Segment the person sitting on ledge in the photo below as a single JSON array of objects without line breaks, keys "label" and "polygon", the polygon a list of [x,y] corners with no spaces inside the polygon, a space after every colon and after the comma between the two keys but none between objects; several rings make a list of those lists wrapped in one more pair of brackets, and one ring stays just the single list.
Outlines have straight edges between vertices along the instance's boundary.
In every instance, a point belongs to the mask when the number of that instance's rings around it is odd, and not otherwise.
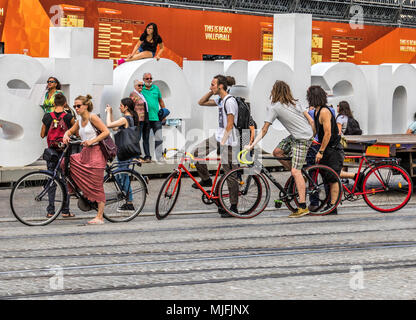
[{"label": "person sitting on ledge", "polygon": [[[141,36],[132,53],[132,54],[128,55],[125,59],[118,60],[118,66],[126,62],[134,61],[149,58],[155,58],[159,61],[162,53],[164,49],[164,45],[161,37],[158,33],[158,26],[154,23],[150,23],[146,26],[145,30]],[[160,49],[157,55],[156,54],[158,44]]]}]

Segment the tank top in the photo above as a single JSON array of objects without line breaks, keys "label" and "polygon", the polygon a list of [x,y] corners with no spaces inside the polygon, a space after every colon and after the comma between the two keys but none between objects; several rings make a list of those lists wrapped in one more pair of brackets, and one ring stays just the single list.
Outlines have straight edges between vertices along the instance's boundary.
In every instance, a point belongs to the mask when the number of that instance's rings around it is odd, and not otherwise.
[{"label": "tank top", "polygon": [[314,119],[315,125],[315,129],[316,127],[318,137],[318,141],[322,142],[323,140],[324,134],[324,130],[323,125],[319,123],[319,119],[322,109],[327,108],[331,115],[331,136],[330,141],[329,141],[327,146],[331,148],[334,148],[338,146],[340,142],[341,137],[339,134],[338,126],[337,126],[335,117],[334,116],[331,111],[327,106],[322,106],[319,110],[315,115]]},{"label": "tank top", "polygon": [[[128,124],[128,127],[134,127],[134,120],[132,116],[125,116],[123,117],[127,120]],[[127,127],[122,127],[119,129],[123,128],[124,129]]]},{"label": "tank top", "polygon": [[[94,139],[97,137],[97,133],[90,121],[88,121],[87,125],[84,127],[82,127],[82,120],[79,120],[79,128],[80,126],[79,133],[82,140],[82,141],[86,141]],[[99,143],[96,143],[92,145],[96,145]]]}]

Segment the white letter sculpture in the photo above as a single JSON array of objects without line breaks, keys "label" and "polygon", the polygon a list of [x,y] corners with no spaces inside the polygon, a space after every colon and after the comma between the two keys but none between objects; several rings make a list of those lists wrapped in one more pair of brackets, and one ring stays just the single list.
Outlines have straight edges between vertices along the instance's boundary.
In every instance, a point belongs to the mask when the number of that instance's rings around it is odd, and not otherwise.
[{"label": "white letter sculpture", "polygon": [[44,146],[44,142],[40,137],[41,121],[43,114],[38,102],[39,96],[33,93],[33,89],[36,83],[43,73],[43,67],[37,60],[23,55],[2,55],[0,59],[0,123],[2,126],[3,133],[0,137],[0,166],[7,167],[24,166],[32,163],[36,161],[42,153]]}]

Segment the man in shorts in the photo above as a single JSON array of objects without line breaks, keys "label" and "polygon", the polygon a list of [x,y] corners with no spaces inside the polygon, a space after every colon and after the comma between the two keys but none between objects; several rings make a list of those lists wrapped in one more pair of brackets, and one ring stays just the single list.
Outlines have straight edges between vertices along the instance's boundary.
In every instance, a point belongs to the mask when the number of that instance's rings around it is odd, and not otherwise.
[{"label": "man in shorts", "polygon": [[290,171],[294,178],[297,189],[299,193],[299,209],[288,216],[291,218],[297,218],[309,214],[309,210],[306,204],[306,185],[301,171],[306,162],[306,157],[309,148],[312,142],[313,132],[312,128],[313,124],[313,120],[309,115],[307,110],[303,108],[293,97],[289,86],[284,81],[276,81],[273,87],[271,95],[271,105],[263,127],[261,131],[253,143],[244,148],[252,150],[257,143],[267,134],[269,128],[275,120],[279,120],[290,134],[289,136],[282,140],[274,150],[273,155],[276,157],[282,158],[291,156],[291,161],[285,160],[279,160],[286,170]]}]

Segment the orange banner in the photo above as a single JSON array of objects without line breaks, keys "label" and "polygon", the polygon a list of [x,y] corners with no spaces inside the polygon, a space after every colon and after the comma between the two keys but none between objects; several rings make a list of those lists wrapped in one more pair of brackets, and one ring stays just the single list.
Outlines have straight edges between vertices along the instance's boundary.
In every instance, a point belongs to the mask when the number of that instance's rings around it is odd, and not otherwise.
[{"label": "orange banner", "polygon": [[[5,8],[0,16],[0,34],[2,41],[6,42],[6,53],[22,53],[26,50],[31,55],[37,57],[48,57],[49,29],[54,13],[50,13],[53,6],[62,6],[64,15],[58,24],[65,27],[89,27],[95,29],[95,58],[116,60],[131,53],[148,23],[153,22],[157,24],[166,49],[161,57],[170,59],[182,65],[183,59],[194,60],[202,60],[204,56],[227,56],[233,59],[256,60],[271,60],[273,53],[273,18],[252,15],[170,8],[90,0],[0,0],[0,9]],[[405,63],[416,63],[416,29],[368,25],[364,25],[362,29],[351,29],[350,24],[320,21],[313,21],[312,34],[312,63],[327,62],[350,62],[358,64]]]},{"label": "orange banner", "polygon": [[3,32],[4,23],[7,10],[8,0],[0,0],[0,39],[1,41],[1,36]]}]

